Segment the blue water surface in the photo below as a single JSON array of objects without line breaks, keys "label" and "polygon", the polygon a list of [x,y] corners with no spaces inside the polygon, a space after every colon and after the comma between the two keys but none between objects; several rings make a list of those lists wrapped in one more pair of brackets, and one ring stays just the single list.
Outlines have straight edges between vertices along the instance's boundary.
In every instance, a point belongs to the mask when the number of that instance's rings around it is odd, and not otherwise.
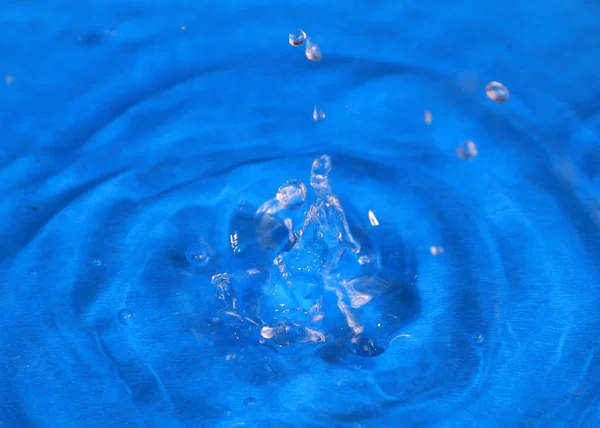
[{"label": "blue water surface", "polygon": [[[0,348],[0,425],[8,427],[425,427],[600,427],[600,174],[599,43],[600,5],[589,1],[360,0],[82,1],[3,1],[0,16],[0,131]],[[304,45],[292,47],[287,35],[301,27],[321,51],[321,61],[308,60]],[[484,90],[490,81],[501,81],[511,93],[507,102],[493,102]],[[476,149],[469,160],[456,154],[468,139]]]}]

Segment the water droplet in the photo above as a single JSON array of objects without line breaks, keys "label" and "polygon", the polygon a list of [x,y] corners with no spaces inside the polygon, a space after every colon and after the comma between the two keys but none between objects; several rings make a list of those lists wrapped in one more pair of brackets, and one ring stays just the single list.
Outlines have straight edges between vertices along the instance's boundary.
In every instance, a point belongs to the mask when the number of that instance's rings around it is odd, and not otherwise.
[{"label": "water droplet", "polygon": [[290,33],[289,36],[289,43],[293,46],[299,46],[305,41],[306,37],[306,33],[301,29],[296,29],[296,30]]},{"label": "water droplet", "polygon": [[319,122],[324,120],[325,118],[325,113],[323,110],[317,109],[319,108],[315,105],[313,112],[313,120]]},{"label": "water droplet", "polygon": [[486,94],[491,101],[500,102],[506,102],[509,98],[509,92],[507,88],[501,83],[496,81],[491,81],[486,87]]},{"label": "water droplet", "polygon": [[430,246],[430,253],[435,256],[442,255],[444,252],[444,248],[441,246]]},{"label": "water droplet", "polygon": [[474,331],[472,335],[472,340],[475,344],[480,345],[485,341],[485,337],[481,332],[477,331]]},{"label": "water droplet", "polygon": [[31,271],[29,272],[31,276],[37,276],[38,273],[37,272],[35,269],[31,269],[33,270],[29,270]]},{"label": "water droplet", "polygon": [[296,209],[300,207],[305,200],[307,190],[305,185],[298,180],[292,179],[284,182],[279,188],[276,197],[277,200],[282,207],[286,209]]},{"label": "water droplet", "polygon": [[135,311],[131,308],[122,308],[118,313],[118,318],[121,324],[126,325],[128,325],[132,323],[136,316]]},{"label": "water droplet", "polygon": [[331,159],[329,155],[322,155],[313,160],[312,166],[311,175],[324,177],[328,175],[331,170],[332,166]]},{"label": "water droplet", "polygon": [[475,157],[478,153],[478,149],[474,142],[470,140],[466,140],[459,145],[456,150],[458,156],[463,159],[471,159]]},{"label": "water droplet", "polygon": [[102,263],[101,259],[97,258],[98,259],[94,259],[93,262],[94,265],[98,266],[102,265]]},{"label": "water droplet", "polygon": [[306,43],[305,54],[308,59],[312,61],[320,61],[322,58],[322,54],[319,46],[315,40],[310,37],[306,39]]},{"label": "water droplet", "polygon": [[371,260],[370,260],[369,256],[365,255],[363,255],[358,258],[358,263],[362,265],[364,265],[369,264]]},{"label": "water droplet", "polygon": [[373,211],[369,210],[368,213],[369,220],[372,226],[377,227],[375,226],[379,226],[379,222],[375,215]]},{"label": "water droplet", "polygon": [[265,326],[261,329],[260,333],[262,337],[266,339],[270,339],[274,337],[276,333],[276,329],[271,327]]},{"label": "water droplet", "polygon": [[432,121],[432,114],[429,110],[425,110],[424,115],[424,122],[428,125],[430,125]]},{"label": "water droplet", "polygon": [[243,404],[245,408],[246,407],[251,407],[255,405],[257,400],[253,397],[249,397],[245,399]]},{"label": "water droplet", "polygon": [[194,243],[187,249],[186,254],[186,258],[191,265],[198,267],[202,267],[207,265],[210,260],[210,256],[208,250],[206,246],[200,243]]}]

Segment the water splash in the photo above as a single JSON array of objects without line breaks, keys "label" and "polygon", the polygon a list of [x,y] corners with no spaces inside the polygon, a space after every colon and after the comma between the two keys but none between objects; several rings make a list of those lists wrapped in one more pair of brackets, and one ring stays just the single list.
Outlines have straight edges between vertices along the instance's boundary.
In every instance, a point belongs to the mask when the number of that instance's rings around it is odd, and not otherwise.
[{"label": "water splash", "polygon": [[[299,180],[288,180],[279,189],[277,195],[260,206],[250,221],[247,210],[243,222],[241,214],[244,210],[238,209],[231,224],[235,226],[235,236],[252,224],[256,240],[252,242],[246,238],[245,251],[234,251],[233,255],[241,260],[253,260],[255,266],[238,274],[222,273],[213,276],[212,281],[220,308],[219,313],[228,315],[230,321],[244,324],[250,339],[273,344],[279,347],[295,344],[337,344],[360,356],[374,356],[383,352],[403,320],[401,303],[397,295],[406,292],[402,284],[391,279],[381,261],[382,255],[374,252],[372,240],[361,225],[349,220],[340,201],[333,191],[330,179],[332,160],[329,155],[320,155],[312,162],[310,180],[312,199],[302,218],[292,219],[292,214],[305,202],[306,188]],[[370,213],[369,220],[372,225],[374,214]],[[264,255],[264,266],[259,262]]]}]

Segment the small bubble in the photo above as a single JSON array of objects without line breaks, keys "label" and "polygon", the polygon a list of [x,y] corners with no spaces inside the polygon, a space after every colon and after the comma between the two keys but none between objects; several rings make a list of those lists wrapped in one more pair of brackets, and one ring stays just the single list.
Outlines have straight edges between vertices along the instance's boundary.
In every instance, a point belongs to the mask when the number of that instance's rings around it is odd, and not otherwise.
[{"label": "small bubble", "polygon": [[206,247],[206,246],[200,243],[194,243],[187,249],[186,254],[186,258],[191,265],[198,267],[202,267],[208,264],[210,260],[210,256]]},{"label": "small bubble", "polygon": [[481,332],[477,331],[475,331],[472,335],[472,340],[475,344],[480,345],[485,341],[485,337]]},{"label": "small bubble", "polygon": [[319,46],[314,39],[311,39],[310,37],[306,39],[306,43],[305,54],[308,59],[312,61],[320,61],[322,58],[322,54]]},{"label": "small bubble", "polygon": [[305,200],[307,190],[305,185],[298,180],[292,179],[284,182],[279,188],[276,197],[277,200],[282,207],[286,209],[296,209],[300,207]]},{"label": "small bubble", "polygon": [[428,125],[430,125],[432,121],[432,114],[429,110],[425,110],[424,115],[424,122]]},{"label": "small bubble", "polygon": [[183,25],[180,27],[182,31],[186,31],[187,29],[188,28],[184,25]]},{"label": "small bubble", "polygon": [[36,270],[35,269],[31,269],[33,270],[29,270],[31,271],[29,272],[31,276],[37,276],[38,274]]},{"label": "small bubble", "polygon": [[122,308],[118,313],[118,318],[121,324],[126,325],[128,325],[132,323],[136,316],[135,312],[133,309],[129,308]]},{"label": "small bubble", "polygon": [[322,109],[321,111],[315,104],[313,112],[313,120],[319,122],[324,120],[325,118],[325,113]]},{"label": "small bubble", "polygon": [[10,75],[6,75],[5,78],[6,85],[10,85],[14,83],[15,79],[15,77]]},{"label": "small bubble", "polygon": [[94,265],[98,266],[102,265],[102,263],[101,259],[97,258],[98,259],[94,259],[93,262]]},{"label": "small bubble", "polygon": [[430,246],[430,253],[435,256],[442,255],[444,252],[444,248],[441,246]]},{"label": "small bubble", "polygon": [[456,152],[459,157],[463,159],[471,159],[475,157],[478,153],[478,149],[474,142],[470,140],[466,140],[457,147]]},{"label": "small bubble", "polygon": [[509,98],[509,92],[507,88],[503,84],[499,82],[494,81],[489,83],[486,87],[486,94],[490,100],[497,102],[506,102]]},{"label": "small bubble", "polygon": [[301,29],[296,29],[296,30],[290,33],[289,36],[289,43],[293,46],[299,46],[305,41],[306,37],[306,33]]},{"label": "small bubble", "polygon": [[255,405],[257,400],[253,397],[249,397],[245,399],[243,405],[245,407],[251,407]]}]

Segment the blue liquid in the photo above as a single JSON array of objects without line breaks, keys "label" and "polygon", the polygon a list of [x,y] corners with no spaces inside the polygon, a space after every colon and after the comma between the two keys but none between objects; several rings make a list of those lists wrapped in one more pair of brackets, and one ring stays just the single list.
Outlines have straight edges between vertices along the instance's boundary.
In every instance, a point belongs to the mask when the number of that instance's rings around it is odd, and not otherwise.
[{"label": "blue liquid", "polygon": [[[2,353],[0,422],[7,427],[49,426],[309,426],[600,427],[598,341],[600,290],[600,118],[597,105],[599,54],[596,41],[598,6],[593,2],[443,2],[357,1],[211,2],[3,2],[2,23],[0,197],[0,346]],[[319,62],[306,59],[307,40],[293,48],[286,38],[299,26],[318,44]],[[491,81],[502,82],[511,93],[504,102],[494,102],[485,91]],[[307,192],[291,192],[281,205],[277,191],[288,179],[304,183]],[[456,148],[468,139],[476,144],[477,155],[461,160]],[[326,113],[326,120],[313,120],[314,107]]]}]

